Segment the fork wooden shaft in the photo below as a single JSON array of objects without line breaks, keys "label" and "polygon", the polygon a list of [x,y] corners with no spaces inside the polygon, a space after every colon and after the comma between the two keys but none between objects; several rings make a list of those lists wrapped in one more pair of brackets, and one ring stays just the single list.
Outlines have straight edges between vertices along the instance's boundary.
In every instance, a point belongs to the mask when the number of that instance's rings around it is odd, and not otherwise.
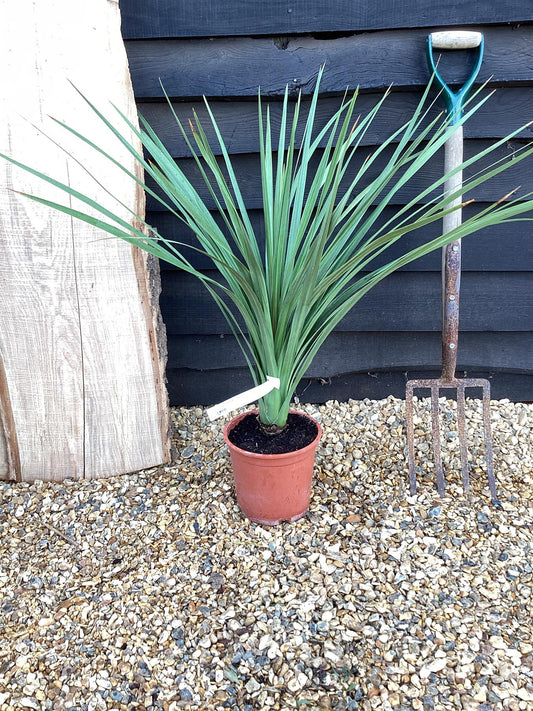
[{"label": "fork wooden shaft", "polygon": [[[443,248],[442,257],[442,379],[452,381],[455,376],[457,357],[459,326],[459,312],[461,269],[461,241],[459,239]],[[463,129],[460,125],[445,143],[444,169],[446,173],[457,168],[463,162]],[[461,225],[462,219],[462,211],[460,207],[453,212],[443,217],[443,233],[447,234]],[[445,194],[452,194],[462,189],[462,170],[459,170],[446,181],[444,187]],[[451,203],[449,207],[462,205],[462,197],[460,192]]]}]

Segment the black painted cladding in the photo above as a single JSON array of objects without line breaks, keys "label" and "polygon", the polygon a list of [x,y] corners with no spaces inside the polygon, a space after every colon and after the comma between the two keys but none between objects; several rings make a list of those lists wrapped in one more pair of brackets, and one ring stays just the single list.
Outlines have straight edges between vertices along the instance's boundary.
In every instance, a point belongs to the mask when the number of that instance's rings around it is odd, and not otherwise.
[{"label": "black painted cladding", "polygon": [[[491,77],[497,93],[465,129],[466,153],[505,135],[533,117],[533,3],[523,0],[512,2],[354,2],[201,2],[194,5],[173,0],[121,0],[124,34],[126,42],[133,83],[140,110],[159,133],[184,170],[195,174],[185,145],[162,98],[160,78],[185,124],[194,109],[204,114],[202,95],[208,95],[244,184],[251,219],[260,236],[262,231],[257,166],[256,96],[258,83],[271,104],[275,125],[284,86],[310,94],[318,67],[326,61],[322,103],[324,117],[337,103],[346,86],[361,86],[360,107],[363,114],[378,101],[384,88],[393,83],[393,91],[361,150],[369,152],[408,118],[428,77],[424,57],[424,44],[428,31],[458,25],[484,31],[486,50],[479,81]],[[361,301],[326,342],[297,391],[301,399],[313,401],[394,395],[403,397],[406,378],[438,375],[440,364],[440,254],[432,254],[394,274]],[[492,229],[464,240],[460,341],[457,372],[490,377],[493,397],[533,401],[533,227],[525,221]],[[167,374],[172,404],[210,404],[251,386],[244,360],[219,311],[199,285],[187,275],[163,264],[161,305],[168,333],[169,355]],[[476,193],[477,204],[466,209],[465,216],[519,184],[522,195],[533,188],[533,170],[523,167]],[[147,221],[168,237],[194,244],[194,238],[184,227],[150,200]],[[462,83],[468,60],[463,53],[452,53],[446,64],[447,79]],[[529,127],[501,151],[511,152],[533,136]],[[407,238],[412,246],[431,236],[430,228]],[[191,250],[193,264],[206,271],[212,265]],[[422,179],[438,175],[442,165],[434,165]]]},{"label": "black painted cladding", "polygon": [[448,27],[479,24],[518,23],[533,21],[533,9],[530,0],[477,0],[471,3],[460,0],[445,0],[438,2],[423,0],[328,0],[270,0],[266,2],[251,2],[247,0],[205,0],[194,3],[187,0],[120,0],[123,34],[126,39],[252,35],[282,35],[360,32],[371,30],[442,26]]},{"label": "black painted cladding", "polygon": [[[473,199],[479,202],[496,202],[519,186],[518,196],[533,192],[533,171],[527,161],[523,161],[496,178],[462,194],[465,200]],[[262,209],[261,180],[259,160],[257,154],[240,154],[233,156],[232,163],[235,171],[239,178],[239,186],[247,209]],[[423,190],[434,184],[442,176],[442,163],[437,159],[422,168],[414,177],[391,198],[391,205],[403,205],[415,198]],[[201,178],[199,170],[194,159],[181,159],[180,167],[185,175],[196,185],[198,193],[209,209],[216,209],[215,200]],[[465,180],[472,178],[481,167],[488,167],[492,162],[509,157],[520,147],[521,141],[509,142],[494,150],[489,156],[465,171]],[[365,173],[366,180],[361,180],[361,187],[365,187],[367,180],[377,178],[394,152],[394,145],[382,151]],[[341,182],[341,188],[348,187],[367,158],[370,151],[363,149],[353,159],[351,169],[347,171]],[[489,147],[489,141],[478,139],[465,140],[464,151],[465,160]],[[156,212],[165,208],[154,196],[147,196],[147,209]],[[151,180],[146,180],[147,184],[155,193],[159,192]],[[385,190],[375,198],[376,205],[384,196]],[[318,150],[316,158],[311,164],[318,166],[320,155]],[[430,198],[439,195],[436,190],[429,194]]]},{"label": "black painted cladding", "polygon": [[[287,84],[294,94],[301,90],[304,95],[311,95],[319,68],[324,63],[327,69],[322,80],[321,91],[325,94],[342,95],[347,87],[359,87],[367,91],[383,90],[392,85],[396,89],[419,89],[429,78],[425,59],[426,29],[382,31],[337,38],[292,37],[281,46],[275,38],[235,37],[231,38],[152,40],[126,43],[134,90],[138,98],[163,99],[162,83],[169,97],[181,99],[195,97],[255,99],[259,85],[264,96],[281,98]],[[532,24],[516,27],[483,27],[486,48],[478,82],[483,82],[492,77],[492,86],[533,84],[532,42],[533,28]],[[470,72],[473,57],[455,52],[442,59],[444,63],[448,83],[463,82]]]},{"label": "black painted cladding", "polygon": [[[380,330],[390,333],[392,344],[395,332],[440,331],[440,274],[436,272],[413,272],[393,273],[371,290],[339,324],[337,331],[354,333]],[[521,332],[533,322],[533,290],[531,286],[531,272],[465,272],[462,277],[461,292],[461,331]],[[211,308],[211,297],[195,277],[178,270],[166,274],[167,289],[163,293],[161,301],[168,330],[172,334],[231,334],[229,327],[218,309]],[[374,366],[387,367],[386,358],[395,358],[392,351],[383,355],[385,361]],[[191,363],[197,363],[196,356],[191,352]]]},{"label": "black painted cladding", "polygon": [[[513,127],[517,128],[527,123],[531,118],[533,99],[533,80],[532,86],[516,88],[500,87],[476,113],[476,120],[465,123],[464,130],[465,139],[491,139],[505,135]],[[137,99],[139,111],[151,125],[157,126],[159,135],[174,158],[190,158],[190,151],[182,134],[177,128],[172,109],[187,129],[190,118],[196,113],[204,128],[216,155],[221,153],[209,121],[207,111],[201,98],[190,100],[173,101],[171,110],[166,103]],[[209,105],[214,114],[228,150],[232,155],[255,153],[258,142],[257,105],[255,101],[239,101],[239,111],[235,112],[235,103],[218,99],[210,99]],[[377,145],[387,135],[397,130],[409,120],[420,99],[420,95],[413,91],[398,91],[395,86],[362,139],[361,146]],[[319,129],[339,106],[340,97],[323,97],[317,109],[316,125]],[[268,102],[273,133],[272,138],[274,144],[278,141],[282,102],[270,98]],[[358,111],[363,118],[381,99],[381,94],[373,93],[358,96]],[[528,127],[519,133],[517,139],[533,139],[533,127]],[[303,120],[307,117],[309,101],[303,100],[300,112]],[[439,113],[439,106],[427,116],[433,119]],[[483,94],[490,94],[488,88]],[[533,33],[531,39],[533,45]]]},{"label": "black painted cladding", "polygon": [[[521,271],[533,264],[533,244],[531,224],[525,221],[518,221],[511,226],[499,225],[472,236],[464,243],[462,253],[462,271],[497,271]],[[188,227],[168,213],[160,212],[147,212],[147,222],[157,229],[159,233],[177,242],[199,246],[195,237]],[[410,250],[432,237],[435,228],[429,225],[412,234],[404,236],[400,242],[394,245],[376,260],[376,267],[399,256],[406,243]],[[441,256],[439,252],[434,252],[404,267],[400,271],[439,271],[441,263]],[[212,268],[212,261],[200,252],[184,247],[184,253],[195,268],[207,270]],[[249,214],[250,220],[260,244],[264,245],[264,234],[261,210],[250,210]],[[466,206],[462,215],[466,219],[485,207],[484,203]],[[385,210],[377,225],[393,216],[396,208],[390,207]],[[170,265],[164,265],[165,270],[169,272],[176,269]],[[215,216],[219,226],[224,229],[221,218]]]}]

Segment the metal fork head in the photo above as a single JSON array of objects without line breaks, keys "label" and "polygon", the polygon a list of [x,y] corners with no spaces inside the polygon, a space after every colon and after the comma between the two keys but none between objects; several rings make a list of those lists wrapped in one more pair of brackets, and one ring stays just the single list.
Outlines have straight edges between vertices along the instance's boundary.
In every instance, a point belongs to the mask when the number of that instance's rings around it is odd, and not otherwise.
[{"label": "metal fork head", "polygon": [[430,390],[431,396],[431,417],[433,450],[438,492],[440,496],[444,496],[444,479],[440,443],[439,412],[439,393],[441,389],[455,389],[457,393],[457,411],[458,431],[462,476],[463,490],[469,493],[470,487],[468,465],[468,456],[465,421],[465,388],[482,388],[484,441],[489,489],[493,501],[497,500],[493,458],[490,415],[490,384],[488,380],[479,378],[441,378],[439,379],[421,379],[408,381],[406,385],[407,440],[408,450],[410,492],[413,496],[417,491],[414,446],[414,433],[413,402],[414,390],[423,389]]}]

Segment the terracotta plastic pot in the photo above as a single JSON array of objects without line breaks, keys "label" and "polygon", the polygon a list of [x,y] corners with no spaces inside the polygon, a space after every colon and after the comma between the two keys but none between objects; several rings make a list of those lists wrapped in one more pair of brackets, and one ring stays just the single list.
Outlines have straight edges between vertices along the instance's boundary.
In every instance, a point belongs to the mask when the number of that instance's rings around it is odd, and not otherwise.
[{"label": "terracotta plastic pot", "polygon": [[245,413],[232,419],[224,428],[224,437],[230,451],[237,499],[239,506],[246,517],[255,522],[265,525],[275,525],[283,521],[293,522],[304,516],[309,506],[316,449],[322,432],[318,422],[304,413],[295,413],[311,419],[316,425],[318,430],[315,440],[304,448],[289,453],[268,455],[249,452],[238,447],[229,441],[228,434],[249,413]]}]

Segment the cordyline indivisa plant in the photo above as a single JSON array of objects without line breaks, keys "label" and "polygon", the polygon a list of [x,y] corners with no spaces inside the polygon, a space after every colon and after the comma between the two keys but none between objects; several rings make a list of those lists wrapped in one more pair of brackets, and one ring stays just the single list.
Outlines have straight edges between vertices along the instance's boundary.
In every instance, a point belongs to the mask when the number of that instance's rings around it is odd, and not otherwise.
[{"label": "cordyline indivisa plant", "polygon": [[[125,166],[121,169],[156,201],[189,226],[199,241],[198,249],[211,258],[221,277],[212,277],[196,269],[183,254],[183,246],[155,232],[137,215],[129,222],[74,189],[10,157],[1,156],[88,205],[88,213],[34,196],[27,197],[95,226],[197,277],[216,301],[241,346],[256,385],[270,376],[279,377],[281,386],[259,400],[259,417],[266,430],[274,432],[284,427],[294,391],[323,342],[339,322],[366,293],[388,275],[425,254],[490,225],[529,219],[523,215],[533,208],[532,193],[517,200],[507,196],[483,209],[447,234],[441,234],[442,217],[461,207],[452,205],[459,192],[444,194],[444,182],[459,170],[468,169],[472,176],[462,184],[465,193],[531,155],[531,145],[476,172],[471,169],[524,128],[516,130],[417,192],[405,205],[398,206],[393,218],[385,218],[384,211],[400,191],[433,161],[450,135],[471,118],[488,97],[470,100],[463,117],[454,124],[443,114],[431,118],[427,105],[430,82],[410,120],[373,151],[360,166],[354,159],[366,133],[388,94],[364,117],[356,117],[358,91],[344,97],[339,108],[321,129],[314,126],[322,74],[321,68],[306,116],[301,115],[301,95],[291,108],[288,88],[285,92],[278,140],[274,141],[269,110],[258,96],[258,123],[265,244],[261,246],[249,216],[236,174],[215,118],[206,100],[206,107],[221,157],[219,161],[196,114],[192,123],[192,137],[180,122],[165,94],[179,129],[185,138],[225,226],[221,228],[197,192],[143,116],[138,130],[116,106],[117,122],[112,122],[87,100],[88,105],[131,154],[156,186],[155,190]],[[376,268],[371,262],[408,234],[434,222],[436,237]],[[116,164],[113,158],[72,127],[59,122],[66,130]],[[142,144],[144,154],[123,135],[132,131]],[[385,165],[376,177],[368,178],[380,159]]]}]

